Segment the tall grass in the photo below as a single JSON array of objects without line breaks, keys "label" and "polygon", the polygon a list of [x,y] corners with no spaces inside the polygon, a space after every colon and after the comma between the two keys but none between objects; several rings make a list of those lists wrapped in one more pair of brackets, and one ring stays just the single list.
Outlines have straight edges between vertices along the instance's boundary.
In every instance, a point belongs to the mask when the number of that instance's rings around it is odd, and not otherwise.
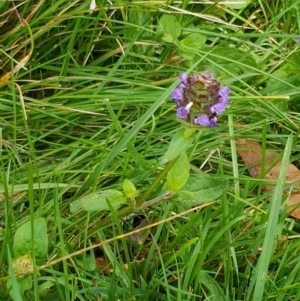
[{"label": "tall grass", "polygon": [[[295,41],[299,33],[299,0],[254,1],[236,8],[227,1],[218,3],[213,1],[97,1],[97,8],[90,13],[88,1],[4,1],[0,2],[0,72],[1,184],[0,220],[3,224],[0,234],[0,300],[290,300],[300,300],[299,281],[299,222],[291,218],[281,209],[284,173],[289,161],[299,166],[298,138],[299,132],[299,44]],[[222,82],[232,89],[230,107],[220,119],[217,129],[197,134],[194,143],[188,150],[192,173],[204,172],[230,181],[228,189],[219,199],[200,205],[198,209],[184,209],[176,203],[163,200],[153,206],[134,211],[135,219],[122,220],[115,211],[70,211],[70,204],[90,193],[111,189],[121,190],[124,179],[130,179],[143,194],[163,170],[160,159],[166,153],[171,138],[181,126],[175,116],[170,94],[178,83],[177,76],[183,72],[202,71],[206,69],[213,70]],[[283,153],[282,173],[273,192],[262,193],[262,179],[253,179],[236,153],[235,142],[236,137],[257,139],[264,150],[272,148]],[[33,282],[29,289],[24,289],[26,277],[18,275],[13,269],[15,232],[25,223],[31,221],[34,236],[34,221],[41,216],[46,220],[49,247],[45,261],[35,259],[34,241],[30,247],[35,267],[29,273]],[[167,32],[161,29],[160,19],[166,15],[175,17],[182,28],[178,41],[166,41]],[[205,46],[186,48],[178,43],[191,34],[206,37]],[[164,187],[160,182],[150,196],[154,199]],[[139,219],[146,228],[142,231],[136,230]],[[9,278],[12,290],[6,288]]]}]

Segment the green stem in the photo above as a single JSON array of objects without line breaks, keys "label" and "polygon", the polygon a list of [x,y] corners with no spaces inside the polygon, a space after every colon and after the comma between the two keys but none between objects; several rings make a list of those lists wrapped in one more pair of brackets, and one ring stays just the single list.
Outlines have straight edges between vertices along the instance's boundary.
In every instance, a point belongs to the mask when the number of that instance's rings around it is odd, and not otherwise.
[{"label": "green stem", "polygon": [[142,196],[141,198],[137,200],[136,205],[135,207],[139,207],[148,199],[150,195],[153,191],[166,176],[169,171],[177,161],[178,157],[175,158],[169,162],[168,163],[164,169],[158,176],[155,180],[150,186],[147,190]]},{"label": "green stem", "polygon": [[[138,201],[137,199],[136,205],[130,205],[123,208],[118,211],[118,218],[128,215],[140,207],[143,208],[147,207],[147,205],[145,206],[142,204],[148,199],[150,195],[153,191],[166,176],[169,171],[173,166],[177,160],[178,158],[177,156],[176,158],[172,160],[168,163],[164,169],[146,191]],[[108,217],[102,221],[98,224],[90,229],[89,233],[90,237],[102,228],[110,223],[111,223],[111,217]]]}]

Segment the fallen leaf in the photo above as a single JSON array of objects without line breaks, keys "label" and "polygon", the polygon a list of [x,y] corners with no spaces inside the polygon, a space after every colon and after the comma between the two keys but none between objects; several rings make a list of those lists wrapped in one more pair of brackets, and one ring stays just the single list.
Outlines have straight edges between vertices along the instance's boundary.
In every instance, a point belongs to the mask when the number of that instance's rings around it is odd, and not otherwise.
[{"label": "fallen leaf", "polygon": [[97,268],[106,272],[112,272],[113,268],[112,264],[104,259],[104,257],[97,257],[96,260],[96,264]]},{"label": "fallen leaf", "polygon": [[300,193],[298,192],[293,191],[289,198],[288,202],[288,206],[287,210],[289,214],[295,218],[300,219],[300,210],[299,206],[300,200]]},{"label": "fallen leaf", "polygon": [[[266,150],[264,154],[263,153],[261,146],[257,141],[248,139],[236,139],[237,152],[241,157],[249,171],[250,175],[253,177],[258,177],[262,176],[263,179],[276,182],[278,178],[281,166],[280,154],[273,150]],[[299,206],[300,202],[300,193],[294,190],[293,190],[289,198],[288,203],[288,211],[290,215],[300,220],[300,210]],[[285,183],[292,183],[295,188],[300,186],[300,170],[294,165],[290,163],[287,168]],[[263,187],[264,191],[270,191],[274,190],[275,186],[268,184]],[[265,156],[264,165],[262,167],[263,158],[263,154]],[[261,175],[263,172],[263,176]]]}]

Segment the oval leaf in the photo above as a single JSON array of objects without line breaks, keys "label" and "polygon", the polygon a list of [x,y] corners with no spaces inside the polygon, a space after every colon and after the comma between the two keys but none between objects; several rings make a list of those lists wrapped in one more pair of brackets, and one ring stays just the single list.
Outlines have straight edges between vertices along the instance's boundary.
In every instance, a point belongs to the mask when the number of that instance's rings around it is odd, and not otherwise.
[{"label": "oval leaf", "polygon": [[[32,287],[32,276],[30,275],[25,275],[27,276],[19,277],[18,276],[17,281],[18,287],[21,292],[25,292],[26,290],[30,290]],[[13,301],[14,300],[20,300],[15,292],[13,288],[12,279],[8,279],[6,285],[8,291]]]},{"label": "oval leaf", "polygon": [[139,190],[137,190],[135,186],[130,180],[126,179],[125,179],[123,183],[123,189],[124,193],[126,196],[126,197],[131,199],[137,197],[139,194]]},{"label": "oval leaf", "polygon": [[186,209],[196,205],[204,202],[208,202],[219,198],[227,190],[228,182],[227,180],[219,179],[209,176],[205,174],[198,174],[190,177],[184,189],[180,191],[177,195],[172,198],[172,200],[179,205],[183,205]]},{"label": "oval leaf", "polygon": [[167,186],[169,190],[173,193],[177,192],[184,187],[189,177],[190,163],[187,155],[184,151],[179,157],[174,165],[170,170],[167,175]]},{"label": "oval leaf", "polygon": [[13,246],[14,252],[15,257],[20,257],[29,253],[30,255],[32,248],[32,239],[34,240],[34,246],[35,254],[36,258],[41,259],[45,258],[47,256],[48,248],[48,244],[47,227],[46,222],[44,218],[41,217],[34,220],[34,235],[33,239],[31,233],[32,235],[31,228],[31,221],[29,221],[20,226],[17,230],[14,237],[14,242]]},{"label": "oval leaf", "polygon": [[183,152],[191,145],[194,140],[194,135],[195,129],[185,129],[183,128],[176,132],[174,136],[173,136],[168,149],[161,161],[162,164],[165,164],[170,161],[177,157]]},{"label": "oval leaf", "polygon": [[196,50],[201,49],[205,44],[207,39],[205,35],[200,34],[196,33],[193,33],[189,35],[182,40],[180,41],[179,46],[184,50],[186,49],[195,51]]},{"label": "oval leaf", "polygon": [[108,204],[109,203],[113,209],[118,209],[122,204],[127,203],[127,200],[123,193],[117,190],[111,189],[104,191],[100,193],[92,193],[85,196],[71,203],[70,208],[71,213],[74,213],[81,209],[87,211],[105,211],[110,210],[110,208]]},{"label": "oval leaf", "polygon": [[199,275],[201,275],[199,278],[202,285],[203,285],[207,288],[210,293],[210,301],[223,301],[227,300],[226,296],[225,296],[223,291],[216,280],[209,275],[209,274],[204,271],[200,271]]},{"label": "oval leaf", "polygon": [[176,20],[176,17],[169,15],[164,15],[159,21],[159,25],[157,31],[157,33],[161,35],[163,40],[166,42],[171,43],[175,41],[180,36],[181,32],[181,27],[180,23]]},{"label": "oval leaf", "polygon": [[254,68],[257,68],[257,64],[253,57],[247,53],[239,49],[232,48],[228,47],[229,48],[217,48],[211,51],[208,57],[209,61],[206,59],[202,66],[208,70],[214,71],[215,74],[220,75],[224,74],[224,70],[227,70],[235,74],[241,74],[249,72]]}]

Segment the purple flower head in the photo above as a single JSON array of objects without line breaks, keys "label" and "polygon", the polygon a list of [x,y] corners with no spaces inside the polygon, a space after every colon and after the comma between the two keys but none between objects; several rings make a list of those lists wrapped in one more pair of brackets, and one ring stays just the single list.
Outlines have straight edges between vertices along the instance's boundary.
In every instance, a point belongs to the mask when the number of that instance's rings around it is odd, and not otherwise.
[{"label": "purple flower head", "polygon": [[225,86],[222,87],[220,82],[216,79],[214,74],[210,71],[203,71],[205,72],[195,73],[188,76],[184,73],[179,75],[180,84],[171,92],[172,99],[177,105],[176,116],[185,120],[185,122],[194,124],[194,125],[214,127],[217,125],[217,120],[216,116],[220,115],[224,112],[228,105],[229,101],[228,96],[229,98],[230,91],[229,87]]},{"label": "purple flower head", "polygon": [[297,43],[300,43],[300,38],[299,36],[296,40]]},{"label": "purple flower head", "polygon": [[209,126],[213,128],[216,127],[217,118],[215,117],[211,118],[207,115],[203,115],[199,116],[194,119],[194,123],[202,126]]}]

